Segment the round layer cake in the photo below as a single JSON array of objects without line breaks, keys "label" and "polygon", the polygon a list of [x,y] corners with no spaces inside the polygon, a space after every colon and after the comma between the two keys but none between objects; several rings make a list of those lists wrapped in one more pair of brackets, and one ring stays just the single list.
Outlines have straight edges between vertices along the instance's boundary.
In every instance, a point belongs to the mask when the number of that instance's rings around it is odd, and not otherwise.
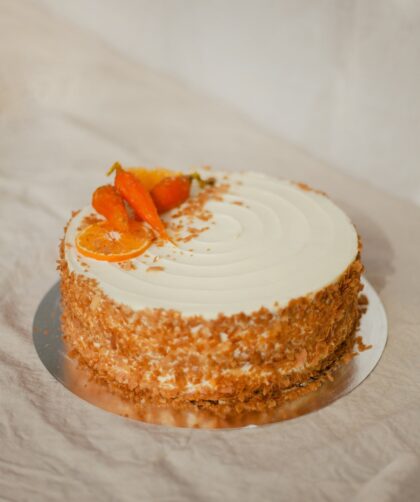
[{"label": "round layer cake", "polygon": [[272,406],[314,387],[351,354],[360,315],[358,302],[361,284],[360,244],[356,230],[347,216],[326,196],[303,185],[251,172],[229,173],[214,171],[215,185],[194,192],[184,204],[162,216],[172,241],[156,241],[139,257],[120,263],[99,261],[81,256],[75,246],[76,236],[84,227],[101,218],[90,206],[74,214],[67,226],[61,249],[62,330],[70,353],[115,390],[137,401],[230,410],[259,409]]}]

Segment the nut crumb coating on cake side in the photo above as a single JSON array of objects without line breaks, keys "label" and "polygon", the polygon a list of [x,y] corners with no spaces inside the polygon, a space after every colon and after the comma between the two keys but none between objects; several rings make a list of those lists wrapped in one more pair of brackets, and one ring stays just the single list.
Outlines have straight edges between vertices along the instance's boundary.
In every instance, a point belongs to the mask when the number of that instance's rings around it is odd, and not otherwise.
[{"label": "nut crumb coating on cake side", "polygon": [[64,242],[61,243],[59,266],[61,278],[62,329],[69,354],[83,366],[90,369],[95,378],[105,383],[114,391],[139,403],[163,404],[183,408],[193,406],[210,409],[219,414],[269,408],[313,390],[340,364],[351,358],[360,316],[359,295],[363,287],[360,280],[363,269],[360,259],[360,240],[359,252],[356,258],[337,280],[313,295],[292,300],[286,307],[270,310],[263,308],[250,314],[220,315],[211,321],[200,316],[184,316],[175,310],[155,309],[134,310],[112,300],[103,293],[95,280],[69,271],[64,255]]}]

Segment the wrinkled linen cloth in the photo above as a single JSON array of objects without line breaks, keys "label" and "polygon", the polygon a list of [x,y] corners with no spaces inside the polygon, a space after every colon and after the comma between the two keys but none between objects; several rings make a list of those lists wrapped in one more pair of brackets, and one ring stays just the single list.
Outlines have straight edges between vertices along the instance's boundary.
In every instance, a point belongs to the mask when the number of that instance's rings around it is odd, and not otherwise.
[{"label": "wrinkled linen cloth", "polygon": [[[1,1],[0,32],[0,254],[0,500],[17,501],[93,500],[112,501],[156,500],[231,501],[278,500],[299,501],[408,501],[420,499],[420,208],[384,194],[326,166],[261,129],[231,109],[121,56],[94,38],[27,1]],[[225,169],[253,169],[309,183],[328,192],[351,216],[363,239],[366,274],[385,305],[389,321],[389,340],[381,361],[369,378],[349,395],[318,412],[286,422],[258,428],[221,431],[173,429],[131,421],[101,410],[72,395],[45,370],[34,349],[31,330],[34,313],[45,292],[58,280],[55,265],[58,242],[71,211],[86,204],[94,187],[104,182],[103,173],[115,159],[129,165],[162,165],[178,168],[207,164]]]}]

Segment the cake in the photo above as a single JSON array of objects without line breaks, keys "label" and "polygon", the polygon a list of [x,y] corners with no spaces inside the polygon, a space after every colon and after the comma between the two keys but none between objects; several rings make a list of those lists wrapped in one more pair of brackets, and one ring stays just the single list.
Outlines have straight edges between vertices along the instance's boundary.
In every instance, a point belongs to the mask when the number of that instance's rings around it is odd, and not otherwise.
[{"label": "cake", "polygon": [[[62,331],[69,354],[113,391],[139,404],[149,403],[174,407],[207,409],[217,414],[268,409],[314,389],[352,356],[360,314],[359,302],[363,267],[360,258],[360,239],[350,219],[323,193],[305,185],[253,172],[225,172],[200,170],[201,179],[211,176],[211,183],[196,183],[190,178],[191,190],[181,203],[159,215],[165,229],[155,233],[149,247],[133,258],[111,261],[89,257],[79,249],[78,236],[89,227],[106,219],[90,205],[73,214],[66,227],[60,250],[59,268],[61,277]],[[131,174],[147,185],[150,180],[134,170]],[[111,240],[119,241],[121,233],[109,230]],[[129,207],[128,214],[135,221],[139,217]],[[148,223],[136,223],[151,233]]]}]

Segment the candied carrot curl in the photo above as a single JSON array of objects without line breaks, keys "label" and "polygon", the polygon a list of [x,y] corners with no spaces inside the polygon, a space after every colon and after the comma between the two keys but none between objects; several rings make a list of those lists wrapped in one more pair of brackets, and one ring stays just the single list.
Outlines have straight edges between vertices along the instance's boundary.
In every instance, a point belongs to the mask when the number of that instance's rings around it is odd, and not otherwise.
[{"label": "candied carrot curl", "polygon": [[179,175],[166,177],[153,187],[150,193],[153,199],[159,213],[163,213],[172,209],[178,206],[187,200],[190,194],[191,185],[194,180],[198,182],[201,189],[209,185],[212,186],[216,183],[214,178],[203,179],[196,171],[195,173],[188,175]]},{"label": "candied carrot curl", "polygon": [[150,194],[136,176],[129,172],[124,170],[117,161],[110,169],[106,175],[110,175],[114,172],[116,173],[114,183],[115,188],[121,195],[132,207],[137,216],[148,223],[163,239],[168,240],[169,239],[162,221],[161,220],[154,202]]},{"label": "candied carrot curl", "polygon": [[159,213],[163,213],[172,209],[178,206],[188,199],[190,193],[191,181],[189,176],[179,175],[175,176],[167,177],[160,181],[150,192],[157,209]]},{"label": "candied carrot curl", "polygon": [[92,196],[92,205],[97,212],[105,217],[114,229],[125,232],[129,230],[129,216],[121,196],[112,185],[104,185],[96,189]]}]

